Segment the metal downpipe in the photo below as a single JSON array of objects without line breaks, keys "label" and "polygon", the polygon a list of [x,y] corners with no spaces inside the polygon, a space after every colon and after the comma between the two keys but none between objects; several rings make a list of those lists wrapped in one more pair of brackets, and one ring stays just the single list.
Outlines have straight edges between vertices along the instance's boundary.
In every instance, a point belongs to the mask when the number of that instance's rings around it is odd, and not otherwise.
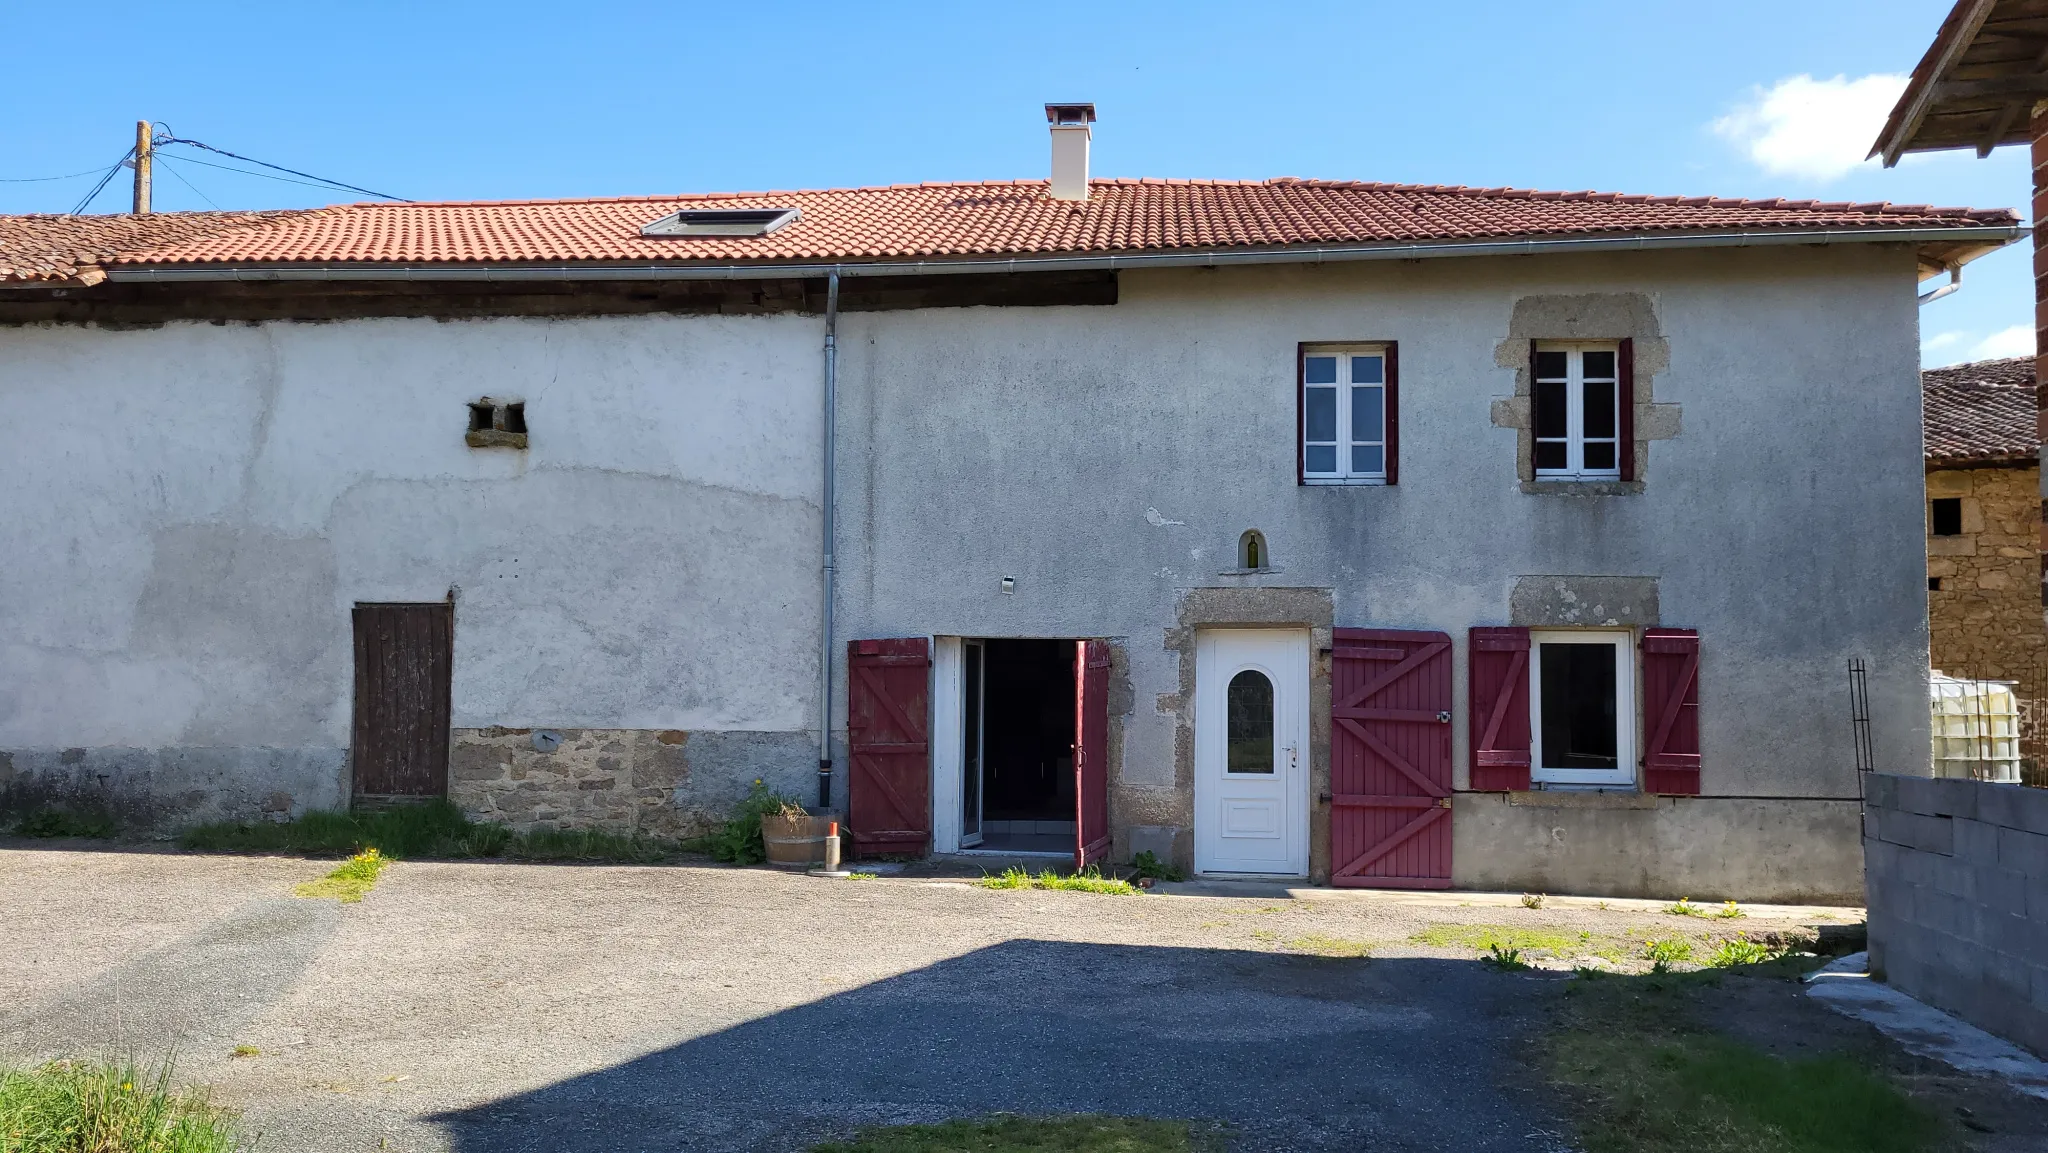
[{"label": "metal downpipe", "polygon": [[820,706],[818,806],[830,810],[833,767],[831,737],[834,642],[836,467],[836,324],[841,274],[835,269],[829,273],[824,343],[822,539],[822,611],[819,696]]}]

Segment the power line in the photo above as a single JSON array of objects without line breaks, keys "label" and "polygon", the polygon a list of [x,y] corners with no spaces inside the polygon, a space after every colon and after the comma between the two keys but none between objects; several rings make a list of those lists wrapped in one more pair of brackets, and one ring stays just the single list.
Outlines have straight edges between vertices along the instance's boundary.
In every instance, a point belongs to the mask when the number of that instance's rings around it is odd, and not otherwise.
[{"label": "power line", "polygon": [[[167,135],[153,142],[157,145],[179,144],[197,148],[315,182],[319,184],[374,197],[379,199],[410,203],[408,199],[326,178],[262,161],[212,146],[198,141]],[[246,173],[250,175],[262,175],[254,173]]]},{"label": "power line", "polygon": [[195,164],[223,171],[307,187],[331,189],[341,189],[349,191],[361,191],[348,186],[330,183],[291,179],[262,172],[204,161],[189,156],[179,157],[181,163]]},{"label": "power line", "polygon": [[82,214],[135,152],[135,148],[131,146],[120,159],[107,169],[98,182],[71,211],[72,215]]},{"label": "power line", "polygon": [[96,168],[62,176],[54,176],[34,178],[0,178],[0,183],[52,182],[73,179],[101,173],[102,169]]},{"label": "power line", "polygon": [[217,211],[221,210],[219,205],[173,167],[167,157],[155,157],[156,161],[162,164],[167,171]]}]

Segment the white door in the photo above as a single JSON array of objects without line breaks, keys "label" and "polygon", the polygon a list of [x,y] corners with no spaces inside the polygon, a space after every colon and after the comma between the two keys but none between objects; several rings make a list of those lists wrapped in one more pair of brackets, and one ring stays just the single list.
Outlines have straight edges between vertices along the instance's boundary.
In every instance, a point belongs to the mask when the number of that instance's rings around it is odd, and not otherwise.
[{"label": "white door", "polygon": [[1195,716],[1195,867],[1197,872],[1306,876],[1308,869],[1308,712],[1309,634],[1301,630],[1211,629],[1198,633]]}]

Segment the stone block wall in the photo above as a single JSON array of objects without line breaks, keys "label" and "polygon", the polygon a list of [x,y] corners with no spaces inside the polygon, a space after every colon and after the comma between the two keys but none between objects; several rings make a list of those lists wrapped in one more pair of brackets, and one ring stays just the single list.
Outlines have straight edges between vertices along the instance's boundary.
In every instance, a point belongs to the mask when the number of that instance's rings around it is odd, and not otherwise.
[{"label": "stone block wall", "polygon": [[2038,468],[1982,467],[1931,470],[1926,477],[1928,498],[1960,498],[1963,530],[1959,536],[1928,536],[1929,613],[1932,666],[1952,676],[2020,681],[2020,696],[2033,701],[2048,695],[2048,685],[2037,683],[2048,664],[2048,627],[2044,627],[2040,579],[2040,500]]},{"label": "stone block wall", "polygon": [[2048,1056],[2048,790],[1974,781],[1871,774],[1866,781],[1865,861],[1871,971],[1899,990]]},{"label": "stone block wall", "polygon": [[450,768],[450,799],[474,819],[499,822],[517,831],[570,828],[591,829],[673,838],[698,835],[716,821],[710,814],[688,812],[674,804],[676,791],[688,780],[687,732],[676,730],[559,729],[560,746],[546,751],[530,729],[486,728],[454,731]]}]

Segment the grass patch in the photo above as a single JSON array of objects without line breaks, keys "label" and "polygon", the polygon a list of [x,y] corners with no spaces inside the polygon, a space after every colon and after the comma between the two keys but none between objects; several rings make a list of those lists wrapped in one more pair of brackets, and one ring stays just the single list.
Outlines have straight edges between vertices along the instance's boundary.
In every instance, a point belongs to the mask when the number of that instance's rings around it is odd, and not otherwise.
[{"label": "grass patch", "polygon": [[116,835],[116,823],[107,813],[83,812],[59,806],[41,806],[26,812],[17,823],[14,829],[20,836],[45,839],[71,838],[109,839]]},{"label": "grass patch", "polygon": [[171,1067],[168,1061],[152,1072],[139,1069],[133,1063],[52,1062],[32,1068],[0,1069],[0,1149],[12,1153],[229,1153],[244,1147],[237,1136],[234,1113],[211,1105],[204,1093],[181,1093],[170,1087]]},{"label": "grass patch", "polygon": [[390,860],[372,848],[350,858],[319,880],[299,884],[294,888],[295,895],[305,898],[336,898],[342,903],[359,903],[365,894],[370,890]]},{"label": "grass patch", "polygon": [[1557,957],[1571,957],[1592,951],[1596,942],[1591,933],[1498,925],[1436,924],[1412,935],[1410,942],[1440,948],[1467,948],[1483,952],[1511,949],[1521,953],[1541,953]]},{"label": "grass patch", "polygon": [[1688,898],[1683,898],[1663,910],[1670,915],[1704,918],[1727,919],[1745,918],[1747,915],[1735,900],[1727,900],[1717,907],[1692,904]]},{"label": "grass patch", "polygon": [[180,837],[183,847],[202,851],[299,853],[310,855],[355,855],[373,847],[390,859],[438,858],[443,859],[506,858],[541,861],[659,862],[682,850],[682,845],[652,838],[590,830],[556,831],[542,830],[520,835],[495,823],[470,821],[452,802],[437,798],[424,803],[362,813],[315,811],[286,822],[215,822],[194,827]]},{"label": "grass patch", "polygon": [[1288,942],[1288,947],[1299,951],[1327,957],[1356,958],[1368,957],[1370,950],[1369,943],[1328,936],[1320,933],[1311,933]]},{"label": "grass patch", "polygon": [[1724,1037],[1697,1034],[1658,1037],[1613,1033],[1573,1032],[1555,1041],[1553,1070],[1558,1079],[1583,1091],[1590,1111],[1581,1133],[1589,1153],[1913,1153],[1932,1147],[1940,1129],[1930,1113],[1850,1059],[1838,1056],[1783,1060]]},{"label": "grass patch", "polygon": [[1704,961],[1705,966],[1712,968],[1723,968],[1767,964],[1786,955],[1786,950],[1761,943],[1738,938],[1719,941],[1714,950]]},{"label": "grass patch", "polygon": [[1581,1146],[1589,1153],[1916,1153],[1945,1148],[1950,1129],[1938,1116],[1852,1056],[1780,1057],[1705,1028],[1692,1014],[1702,983],[1720,980],[1719,970],[1676,976],[1625,976],[1582,971],[1561,1003],[1560,1029],[1541,1043],[1542,1064],[1578,1118]]},{"label": "grass patch", "polygon": [[1003,890],[1030,889],[1076,891],[1115,895],[1136,895],[1142,891],[1128,882],[1114,877],[1106,877],[1093,867],[1076,874],[1059,874],[1047,869],[1033,875],[1018,867],[1012,867],[999,874],[984,875],[977,883],[985,888]]},{"label": "grass patch", "polygon": [[1135,1118],[1082,1115],[1058,1117],[996,1117],[929,1124],[864,1128],[851,1140],[815,1145],[809,1153],[1199,1153],[1218,1148],[1211,1133],[1200,1133],[1188,1122]]},{"label": "grass patch", "polygon": [[237,1044],[230,1053],[231,1058],[251,1058],[259,1056],[263,1053],[259,1047],[247,1044]]}]

